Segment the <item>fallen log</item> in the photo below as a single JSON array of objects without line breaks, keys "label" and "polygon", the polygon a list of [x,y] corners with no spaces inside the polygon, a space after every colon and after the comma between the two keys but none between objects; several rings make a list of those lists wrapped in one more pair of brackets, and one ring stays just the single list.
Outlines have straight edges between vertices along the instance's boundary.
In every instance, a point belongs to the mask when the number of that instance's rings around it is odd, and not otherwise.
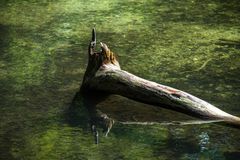
[{"label": "fallen log", "polygon": [[[100,112],[95,109],[95,105],[105,96],[109,94],[117,94],[140,102],[157,106],[173,110],[184,113],[188,115],[202,119],[209,120],[218,120],[223,121],[229,124],[240,126],[240,118],[232,115],[223,111],[209,103],[203,100],[183,91],[167,86],[150,81],[139,77],[121,69],[121,68],[115,54],[110,50],[106,44],[100,42],[101,47],[102,51],[98,52],[95,51],[96,45],[96,33],[94,28],[92,34],[92,39],[89,45],[88,56],[88,65],[84,77],[81,88],[81,93],[85,99],[85,104],[89,109],[92,114],[93,119],[105,121],[105,125],[109,133],[109,126],[113,126],[112,125],[114,121],[106,115]],[[99,97],[102,93],[104,96]]]}]

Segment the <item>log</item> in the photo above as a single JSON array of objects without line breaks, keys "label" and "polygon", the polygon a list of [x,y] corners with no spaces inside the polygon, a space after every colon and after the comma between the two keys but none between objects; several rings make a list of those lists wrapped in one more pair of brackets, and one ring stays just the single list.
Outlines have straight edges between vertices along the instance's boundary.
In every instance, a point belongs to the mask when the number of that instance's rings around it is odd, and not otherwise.
[{"label": "log", "polygon": [[[95,51],[96,45],[96,32],[94,28],[92,31],[92,39],[89,45],[88,56],[88,64],[83,80],[80,91],[85,98],[85,104],[89,109],[92,114],[93,119],[100,119],[104,121],[106,127],[109,132],[109,128],[114,122],[111,118],[104,114],[97,111],[95,107],[97,103],[103,99],[109,94],[117,94],[140,102],[157,106],[176,111],[184,113],[191,116],[199,118],[205,120],[217,120],[223,121],[229,124],[240,126],[240,118],[225,112],[211,104],[201,99],[183,91],[164,85],[153,82],[139,77],[121,69],[121,68],[115,54],[110,50],[106,44],[100,42],[101,47],[101,51],[97,52]],[[98,96],[103,94],[105,96]]]}]

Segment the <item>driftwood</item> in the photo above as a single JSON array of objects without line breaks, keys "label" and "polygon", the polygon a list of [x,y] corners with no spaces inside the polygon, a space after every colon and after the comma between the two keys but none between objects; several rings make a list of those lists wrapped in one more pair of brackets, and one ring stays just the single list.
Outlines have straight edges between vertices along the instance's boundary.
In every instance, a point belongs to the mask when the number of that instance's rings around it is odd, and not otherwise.
[{"label": "driftwood", "polygon": [[[100,101],[110,94],[116,94],[144,103],[154,105],[184,113],[191,116],[201,118],[199,119],[212,120],[223,121],[229,124],[240,125],[240,118],[232,115],[225,112],[205,101],[190,94],[180,90],[167,86],[160,84],[141,78],[121,69],[118,61],[115,54],[110,50],[106,44],[100,42],[101,47],[102,51],[98,52],[95,51],[96,43],[96,33],[94,28],[92,34],[92,39],[89,45],[88,56],[89,56],[87,69],[86,70],[80,91],[84,98],[84,103],[88,108],[93,121],[100,121],[103,125],[108,133],[114,121],[105,114],[100,111],[96,110],[95,105]],[[95,126],[93,124],[93,130],[95,130]]]}]

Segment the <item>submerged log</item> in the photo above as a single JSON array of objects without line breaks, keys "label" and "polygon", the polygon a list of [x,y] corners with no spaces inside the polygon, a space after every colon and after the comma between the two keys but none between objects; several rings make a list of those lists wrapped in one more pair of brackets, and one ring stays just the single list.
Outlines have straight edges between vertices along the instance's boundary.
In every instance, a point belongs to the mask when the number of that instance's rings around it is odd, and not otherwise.
[{"label": "submerged log", "polygon": [[188,115],[202,119],[213,120],[220,120],[225,122],[229,124],[240,126],[240,118],[232,115],[223,111],[209,103],[203,100],[183,91],[167,86],[150,81],[139,77],[121,69],[121,68],[115,54],[110,50],[106,44],[100,42],[101,47],[102,51],[98,52],[95,51],[96,43],[96,33],[94,28],[92,34],[92,39],[89,45],[88,58],[88,65],[86,70],[81,88],[81,94],[87,99],[85,103],[90,110],[90,113],[93,113],[95,119],[100,119],[104,120],[106,124],[112,126],[113,122],[108,116],[104,114],[100,114],[94,107],[99,101],[99,97],[92,94],[97,92],[105,95],[106,96],[109,94],[117,94],[140,102],[157,106],[173,110],[184,113]]}]

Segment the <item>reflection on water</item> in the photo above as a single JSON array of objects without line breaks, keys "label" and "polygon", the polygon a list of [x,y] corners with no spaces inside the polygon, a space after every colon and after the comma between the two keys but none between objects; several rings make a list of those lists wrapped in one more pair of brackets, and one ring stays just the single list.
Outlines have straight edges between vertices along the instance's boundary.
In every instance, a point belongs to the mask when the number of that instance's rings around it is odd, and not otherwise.
[{"label": "reflection on water", "polygon": [[[114,125],[108,137],[104,137],[100,131],[100,145],[95,145],[93,136],[90,130],[88,111],[84,107],[81,97],[75,102],[71,103],[75,94],[79,89],[87,62],[87,47],[89,40],[91,28],[96,25],[99,39],[105,42],[118,54],[122,68],[142,77],[148,79],[184,90],[202,98],[214,104],[220,108],[235,115],[240,115],[240,91],[239,70],[240,66],[239,33],[239,0],[223,1],[219,0],[213,1],[208,0],[204,1],[189,0],[185,1],[161,1],[157,0],[127,1],[114,0],[90,1],[44,1],[40,2],[32,1],[11,1],[1,0],[0,5],[0,136],[0,159],[115,159],[240,159],[240,145],[239,130],[225,126],[210,124],[179,126],[172,125],[168,126],[156,125],[149,126],[137,125],[125,125],[118,123]],[[127,99],[113,96],[98,107],[117,119],[144,121],[149,119],[159,121],[189,119],[183,115],[131,101]],[[142,110],[146,115],[141,114]]]}]

